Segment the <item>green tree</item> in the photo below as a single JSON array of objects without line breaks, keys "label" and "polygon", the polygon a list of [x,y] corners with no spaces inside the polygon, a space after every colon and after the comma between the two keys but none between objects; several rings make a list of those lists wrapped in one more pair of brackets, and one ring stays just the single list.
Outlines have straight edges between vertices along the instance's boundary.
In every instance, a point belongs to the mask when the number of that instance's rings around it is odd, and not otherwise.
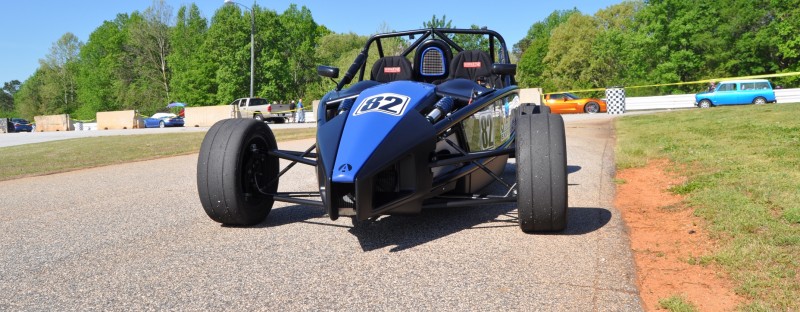
[{"label": "green tree", "polygon": [[[307,84],[318,80],[315,69],[316,62],[314,57],[317,40],[320,36],[318,32],[320,28],[314,20],[310,10],[304,6],[299,9],[295,4],[291,4],[288,9],[280,15],[280,21],[284,34],[285,45],[284,55],[288,62],[290,77],[290,83],[284,91],[285,96],[289,96],[283,100],[293,99],[303,97],[303,93]],[[275,31],[271,29],[273,34],[278,36]],[[273,59],[273,61],[281,61]]]},{"label": "green tree", "polygon": [[223,6],[215,12],[206,36],[202,49],[207,55],[210,69],[213,73],[212,77],[217,91],[213,100],[216,104],[230,103],[233,99],[249,95],[250,55],[250,14],[244,15],[237,6]]},{"label": "green tree", "polygon": [[[368,38],[365,36],[360,36],[352,32],[343,34],[331,33],[319,38],[317,47],[315,51],[315,58],[320,65],[324,65],[336,67],[340,69],[340,75],[343,75],[345,70],[347,70],[363,47]],[[331,90],[335,87],[335,83],[327,79],[320,79],[307,85],[306,90],[306,97],[310,99],[319,99],[327,92]]]},{"label": "green tree", "polygon": [[534,23],[530,28],[526,36],[521,41],[514,45],[514,50],[518,57],[518,72],[517,76],[518,84],[522,87],[542,87],[546,89],[551,89],[552,85],[547,82],[543,77],[546,66],[543,61],[548,52],[549,48],[551,33],[557,26],[565,22],[572,14],[579,13],[576,9],[565,11],[555,11],[548,16],[544,21]]},{"label": "green tree", "polygon": [[444,14],[441,18],[439,18],[434,14],[431,19],[430,21],[424,21],[423,24],[423,28],[454,28],[452,25],[452,20],[448,20]]},{"label": "green tree", "polygon": [[170,74],[167,64],[167,58],[170,52],[170,32],[168,24],[172,22],[172,8],[163,0],[154,0],[152,5],[141,14],[137,14],[133,21],[134,27],[130,28],[130,35],[129,46],[134,56],[136,67],[137,80],[134,84],[143,91],[137,94],[140,98],[145,100],[138,103],[137,107],[147,112],[151,112],[164,107],[170,98],[170,88],[169,84]]},{"label": "green tree", "polygon": [[41,91],[43,88],[44,83],[43,79],[44,73],[43,69],[39,68],[27,79],[21,84],[19,90],[15,95],[15,108],[21,117],[32,119],[37,115],[44,115],[48,113],[45,101],[50,99],[45,99]]},{"label": "green tree", "polygon": [[49,53],[40,62],[39,68],[34,75],[35,80],[26,87],[28,80],[20,88],[20,111],[28,117],[33,116],[27,114],[54,114],[71,113],[79,106],[76,97],[77,90],[76,77],[79,48],[83,45],[73,33],[65,33],[52,46]]},{"label": "green tree", "polygon": [[171,47],[170,54],[167,58],[168,69],[171,74],[170,84],[171,92],[171,101],[184,102],[191,106],[201,106],[215,103],[214,99],[216,87],[212,78],[214,73],[213,68],[209,63],[207,50],[202,49],[208,29],[208,21],[202,17],[199,9],[195,3],[189,7],[183,6],[178,10],[175,26],[171,30]]},{"label": "green tree", "polygon": [[638,83],[648,83],[640,78],[646,75],[646,70],[638,65],[635,60],[640,57],[643,51],[637,47],[641,39],[636,31],[637,23],[636,16],[645,4],[640,1],[626,1],[599,11],[595,14],[598,31],[591,48],[590,64],[587,72],[593,87],[600,87],[634,85]]},{"label": "green tree", "polygon": [[4,83],[2,90],[0,93],[0,116],[15,115],[14,96],[20,88],[21,82],[18,80],[12,80]]},{"label": "green tree", "polygon": [[81,49],[78,76],[78,99],[81,104],[75,116],[80,119],[93,119],[97,111],[111,111],[121,109],[123,105],[120,96],[124,91],[132,78],[126,72],[131,70],[124,65],[130,64],[128,55],[125,48],[128,36],[126,31],[129,18],[128,14],[119,14],[114,21],[106,21],[91,33],[87,42]]},{"label": "green tree", "polygon": [[[650,0],[638,16],[643,25],[639,29],[642,40],[639,49],[648,52],[639,56],[638,63],[650,72],[645,79],[651,83],[671,83],[706,78],[704,74],[712,71],[715,66],[708,63],[707,56],[716,59],[720,59],[718,48],[724,47],[724,40],[734,40],[716,32],[720,29],[720,18],[717,9],[722,6],[718,2],[704,1],[672,0]],[[680,88],[684,92],[690,91],[692,87],[669,87],[660,92],[674,92]]]},{"label": "green tree", "polygon": [[588,71],[590,63],[592,45],[598,33],[597,23],[593,17],[578,13],[570,15],[566,22],[561,24],[553,30],[547,54],[543,60],[546,66],[543,75],[556,89],[587,88],[594,87],[596,82]]}]

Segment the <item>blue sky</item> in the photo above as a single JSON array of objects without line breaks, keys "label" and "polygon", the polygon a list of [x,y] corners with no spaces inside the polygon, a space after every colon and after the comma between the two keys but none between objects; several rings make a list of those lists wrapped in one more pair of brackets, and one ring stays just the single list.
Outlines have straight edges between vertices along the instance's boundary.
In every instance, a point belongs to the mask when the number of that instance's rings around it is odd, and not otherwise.
[{"label": "blue sky", "polygon": [[[316,22],[338,33],[349,32],[366,35],[378,32],[384,25],[391,30],[418,29],[435,14],[439,17],[444,15],[458,27],[468,27],[472,24],[489,27],[503,35],[509,47],[519,41],[533,23],[540,21],[555,10],[578,8],[583,14],[593,14],[598,10],[623,1],[619,0],[504,1],[403,0],[395,2],[391,1],[345,0],[334,1],[322,0],[313,1],[257,0],[258,5],[281,13],[292,3],[309,8]],[[0,27],[4,32],[0,39],[0,84],[16,79],[23,81],[33,74],[39,65],[39,60],[49,53],[51,47],[65,32],[72,32],[84,43],[90,34],[106,20],[113,20],[118,13],[129,13],[135,11],[143,11],[153,3],[147,0],[82,0],[78,1],[48,0],[31,1],[1,0]],[[195,2],[209,21],[216,10],[223,5],[224,0],[196,0]],[[166,0],[176,13],[181,5],[193,3],[188,0]],[[253,5],[253,0],[236,1],[247,6]]]}]

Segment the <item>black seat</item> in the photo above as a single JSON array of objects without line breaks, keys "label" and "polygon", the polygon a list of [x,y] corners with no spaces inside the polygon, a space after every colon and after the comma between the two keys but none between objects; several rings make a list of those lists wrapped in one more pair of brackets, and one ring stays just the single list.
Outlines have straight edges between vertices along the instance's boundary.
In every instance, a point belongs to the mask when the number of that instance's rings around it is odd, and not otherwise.
[{"label": "black seat", "polygon": [[479,50],[465,50],[458,53],[453,59],[451,63],[451,68],[450,79],[461,78],[467,79],[478,82],[481,85],[490,88],[500,87],[498,77],[492,73],[492,68],[493,62],[491,58],[486,52]]},{"label": "black seat", "polygon": [[371,80],[377,81],[382,83],[400,80],[411,80],[413,76],[411,63],[404,57],[400,56],[390,56],[388,57],[384,57],[375,62],[371,71]]}]

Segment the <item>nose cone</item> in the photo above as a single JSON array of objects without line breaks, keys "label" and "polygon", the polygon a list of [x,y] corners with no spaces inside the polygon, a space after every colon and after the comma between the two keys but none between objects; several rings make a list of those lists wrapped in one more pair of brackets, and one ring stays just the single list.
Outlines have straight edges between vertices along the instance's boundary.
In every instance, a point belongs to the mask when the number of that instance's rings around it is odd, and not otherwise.
[{"label": "nose cone", "polygon": [[384,142],[392,131],[407,131],[398,127],[402,119],[409,114],[419,114],[419,104],[431,102],[435,88],[431,85],[405,81],[398,81],[377,86],[364,91],[356,100],[350,112],[342,134],[332,174],[332,181],[342,183],[354,183],[359,171],[371,157],[385,157],[387,162],[399,155],[384,155],[379,147],[383,144],[391,144],[391,142]]}]

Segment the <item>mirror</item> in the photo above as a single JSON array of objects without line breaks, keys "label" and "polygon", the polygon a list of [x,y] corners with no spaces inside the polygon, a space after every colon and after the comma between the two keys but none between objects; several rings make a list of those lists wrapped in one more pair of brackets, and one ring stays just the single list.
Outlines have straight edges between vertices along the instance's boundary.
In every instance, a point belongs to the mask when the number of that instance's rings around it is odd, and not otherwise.
[{"label": "mirror", "polygon": [[330,66],[328,66],[321,65],[317,67],[317,74],[320,76],[335,79],[333,78],[338,78],[339,74],[339,68]]},{"label": "mirror", "polygon": [[499,63],[495,63],[493,64],[492,65],[492,72],[493,74],[502,75],[515,75],[516,73],[516,68],[517,68],[516,64]]}]

